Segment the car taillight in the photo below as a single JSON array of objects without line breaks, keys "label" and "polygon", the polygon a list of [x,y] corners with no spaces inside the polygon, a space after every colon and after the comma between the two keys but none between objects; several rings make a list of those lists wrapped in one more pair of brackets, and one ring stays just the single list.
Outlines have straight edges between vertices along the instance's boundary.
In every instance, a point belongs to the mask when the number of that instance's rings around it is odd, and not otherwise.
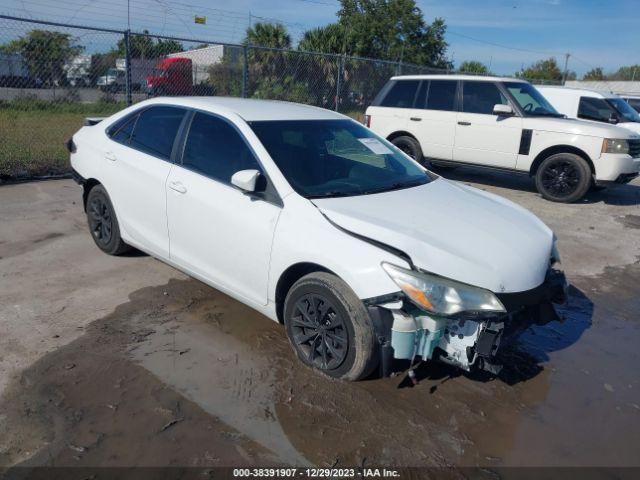
[{"label": "car taillight", "polygon": [[370,127],[371,123],[371,116],[369,115],[364,115],[363,124],[365,126],[368,128]]},{"label": "car taillight", "polygon": [[77,150],[76,144],[73,141],[73,137],[70,137],[65,143],[65,145],[69,153],[75,153]]}]

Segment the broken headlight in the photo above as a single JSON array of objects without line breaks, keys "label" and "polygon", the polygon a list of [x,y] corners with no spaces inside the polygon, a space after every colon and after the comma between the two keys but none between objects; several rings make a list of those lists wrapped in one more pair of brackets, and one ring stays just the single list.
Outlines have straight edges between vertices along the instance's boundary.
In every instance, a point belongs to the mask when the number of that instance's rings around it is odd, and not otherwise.
[{"label": "broken headlight", "polygon": [[382,264],[383,269],[416,306],[428,312],[436,315],[449,316],[461,313],[502,313],[507,312],[499,299],[489,290],[461,283],[431,274],[406,269],[384,262]]}]

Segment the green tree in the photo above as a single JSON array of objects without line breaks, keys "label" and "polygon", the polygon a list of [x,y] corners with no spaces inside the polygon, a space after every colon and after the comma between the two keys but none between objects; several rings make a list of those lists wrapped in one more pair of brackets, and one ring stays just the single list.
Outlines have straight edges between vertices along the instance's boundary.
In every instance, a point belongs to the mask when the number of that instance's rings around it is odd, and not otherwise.
[{"label": "green tree", "polygon": [[298,45],[298,50],[312,52],[318,52],[338,54],[342,53],[345,41],[344,34],[344,28],[336,22],[325,26],[312,29],[305,32]]},{"label": "green tree", "polygon": [[74,43],[75,39],[69,34],[45,30],[31,30],[28,34],[0,47],[0,51],[7,53],[18,53],[23,57],[31,77],[41,79],[45,85],[62,84],[66,82],[64,67],[71,59],[83,51],[83,47]]},{"label": "green tree", "polygon": [[583,80],[595,80],[597,81],[606,79],[602,68],[600,67],[596,67],[585,73],[583,77]]},{"label": "green tree", "polygon": [[[183,45],[176,41],[159,39],[156,41],[151,37],[147,35],[150,32],[143,30],[145,35],[135,34],[130,34],[130,54],[131,58],[143,58],[141,59],[157,58],[172,53],[184,51]],[[125,54],[125,41],[123,37],[117,43],[116,51],[118,58],[124,58]]]},{"label": "green tree", "polygon": [[[248,88],[248,93],[259,98],[286,99],[292,100],[292,98],[285,98],[287,91],[297,91],[296,80],[288,71],[292,69],[295,59],[289,51],[291,47],[291,38],[283,24],[259,22],[247,29],[243,44],[249,46],[247,54],[249,83]],[[286,80],[287,86],[282,92],[278,86],[283,86]]]},{"label": "green tree", "polygon": [[285,27],[281,24],[273,23],[260,22],[247,29],[243,44],[247,45],[267,47],[272,48],[287,49],[291,49],[291,38]]},{"label": "green tree", "polygon": [[563,73],[560,69],[555,58],[553,57],[547,59],[538,61],[528,67],[516,72],[516,77],[537,81],[548,82],[560,82],[563,77]]},{"label": "green tree", "polygon": [[446,58],[447,43],[444,38],[446,27],[444,21],[438,18],[430,25],[425,22],[421,9],[417,7],[414,0],[341,0],[341,7],[338,13],[338,22],[319,29],[315,29],[305,33],[300,44],[301,49],[373,58],[385,60],[400,61],[435,67],[450,68],[452,63]]},{"label": "green tree", "polygon": [[640,80],[640,65],[636,65],[624,66],[620,67],[617,71],[607,76],[607,80],[618,80],[627,81],[636,80]]},{"label": "green tree", "polygon": [[458,71],[464,73],[483,75],[489,74],[489,70],[487,66],[482,63],[478,61],[465,61],[460,64]]}]

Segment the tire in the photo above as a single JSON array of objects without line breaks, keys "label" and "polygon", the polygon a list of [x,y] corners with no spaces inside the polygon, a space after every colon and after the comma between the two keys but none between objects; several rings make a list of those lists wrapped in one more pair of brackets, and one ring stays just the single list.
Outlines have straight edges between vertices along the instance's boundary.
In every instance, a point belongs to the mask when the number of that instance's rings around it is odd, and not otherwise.
[{"label": "tire", "polygon": [[378,364],[377,345],[372,321],[363,303],[344,281],[332,274],[324,272],[313,272],[299,279],[290,289],[285,299],[284,312],[285,327],[290,342],[299,359],[305,364],[331,377],[343,380],[354,381],[367,377]]},{"label": "tire", "polygon": [[581,157],[572,153],[559,153],[547,157],[540,165],[536,173],[535,180],[536,187],[538,191],[545,199],[556,202],[569,203],[574,202],[582,198],[587,192],[591,186],[592,182],[592,176],[590,168],[586,161]]},{"label": "tire", "polygon": [[128,251],[132,248],[121,239],[117,218],[110,199],[105,189],[102,185],[98,184],[93,187],[87,195],[86,208],[87,218],[90,232],[93,239],[97,246],[104,252],[110,255],[119,255]]},{"label": "tire", "polygon": [[422,164],[424,160],[421,148],[419,142],[415,138],[408,136],[400,136],[395,138],[391,141],[395,146],[415,160]]}]

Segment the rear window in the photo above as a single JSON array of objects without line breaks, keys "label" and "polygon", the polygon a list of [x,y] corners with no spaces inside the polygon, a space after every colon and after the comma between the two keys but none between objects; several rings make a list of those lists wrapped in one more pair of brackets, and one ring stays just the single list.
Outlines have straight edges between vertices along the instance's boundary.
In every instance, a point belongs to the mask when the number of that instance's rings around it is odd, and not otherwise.
[{"label": "rear window", "polygon": [[418,87],[420,82],[417,80],[407,80],[403,81],[396,81],[380,103],[380,106],[386,107],[403,108],[412,108]]}]

